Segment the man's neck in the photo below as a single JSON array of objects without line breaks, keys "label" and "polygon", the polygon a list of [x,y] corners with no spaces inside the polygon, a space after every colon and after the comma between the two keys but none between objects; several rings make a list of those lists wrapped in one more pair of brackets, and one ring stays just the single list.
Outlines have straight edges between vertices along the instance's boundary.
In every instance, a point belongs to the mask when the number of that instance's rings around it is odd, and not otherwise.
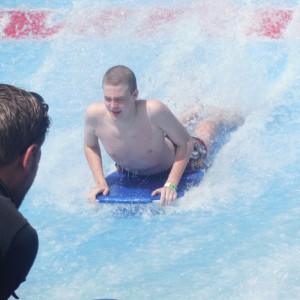
[{"label": "man's neck", "polygon": [[123,119],[118,119],[114,120],[116,127],[121,131],[125,130],[127,131],[133,127],[135,126],[135,124],[137,116],[137,105],[135,105],[135,109],[132,111],[130,115],[127,115],[125,120]]}]

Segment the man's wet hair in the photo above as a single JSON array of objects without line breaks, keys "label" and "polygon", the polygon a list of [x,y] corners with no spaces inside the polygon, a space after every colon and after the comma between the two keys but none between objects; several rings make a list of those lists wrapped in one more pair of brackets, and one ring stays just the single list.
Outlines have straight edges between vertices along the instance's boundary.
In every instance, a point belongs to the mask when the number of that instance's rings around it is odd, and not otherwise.
[{"label": "man's wet hair", "polygon": [[4,84],[0,84],[0,167],[10,164],[12,162],[18,157],[25,153],[28,147],[33,144],[42,145],[51,123],[48,113],[48,106],[40,95],[34,92],[28,92],[20,88],[10,85]]},{"label": "man's wet hair", "polygon": [[103,88],[106,85],[111,85],[115,86],[120,85],[128,85],[131,95],[137,88],[137,84],[135,75],[133,71],[127,67],[122,65],[116,65],[118,66],[114,66],[107,70],[103,78],[102,85]]}]

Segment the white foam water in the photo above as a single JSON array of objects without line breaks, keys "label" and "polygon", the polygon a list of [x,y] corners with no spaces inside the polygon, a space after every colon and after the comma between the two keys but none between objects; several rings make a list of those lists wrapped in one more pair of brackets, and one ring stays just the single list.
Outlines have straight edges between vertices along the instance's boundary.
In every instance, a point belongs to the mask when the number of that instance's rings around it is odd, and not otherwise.
[{"label": "white foam water", "polygon": [[[298,299],[300,282],[299,211],[299,124],[300,109],[299,100],[300,74],[299,70],[298,1],[187,1],[184,6],[180,1],[165,1],[160,3],[124,1],[75,1],[67,3],[53,1],[50,8],[61,9],[70,26],[48,41],[1,41],[1,80],[41,93],[49,104],[53,125],[44,146],[39,172],[34,184],[22,206],[21,210],[38,231],[40,242],[39,253],[27,280],[17,291],[23,299],[97,299],[102,298],[125,299]],[[93,180],[83,154],[83,118],[85,109],[90,102],[102,101],[101,80],[105,70],[116,64],[126,64],[136,72],[141,98],[157,98],[169,105],[176,115],[199,102],[238,112],[245,118],[245,124],[233,133],[229,141],[220,151],[200,186],[190,190],[184,198],[163,210],[152,205],[137,208],[88,205],[86,199]],[[249,22],[245,17],[248,10],[271,6],[292,8],[295,14],[282,39],[255,39],[244,35],[240,25]],[[124,26],[114,28],[104,36],[95,35],[95,26],[82,35],[70,32],[78,24],[87,29],[98,10],[109,8],[122,9],[136,9],[137,17]],[[148,24],[150,11],[162,6],[175,8],[194,7],[198,14],[188,13],[174,23],[161,22],[144,34],[137,35],[137,24]],[[112,169],[113,164],[104,152],[105,173]],[[31,3],[32,7],[47,6],[47,1],[41,4]],[[90,18],[82,18],[88,11]]]}]

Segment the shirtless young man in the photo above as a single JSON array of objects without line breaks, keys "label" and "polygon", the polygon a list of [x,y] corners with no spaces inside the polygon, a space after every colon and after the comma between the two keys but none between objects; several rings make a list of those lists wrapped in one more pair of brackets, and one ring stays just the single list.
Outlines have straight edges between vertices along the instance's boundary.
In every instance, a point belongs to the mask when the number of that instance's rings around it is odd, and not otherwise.
[{"label": "shirtless young man", "polygon": [[[126,171],[139,175],[152,175],[170,171],[165,185],[153,191],[152,196],[160,194],[160,205],[169,204],[177,198],[176,188],[187,166],[192,169],[194,162],[189,162],[191,154],[195,150],[202,163],[218,125],[218,121],[206,120],[196,126],[195,135],[201,140],[196,140],[190,136],[183,125],[163,103],[157,100],[138,100],[138,93],[135,75],[131,70],[124,66],[119,65],[111,68],[105,73],[102,84],[104,96],[104,103],[92,103],[87,109],[85,117],[84,150],[89,165],[97,185],[88,196],[91,201],[95,201],[98,194],[108,195],[109,187],[104,176],[99,140],[100,139],[109,156],[114,160],[119,171]],[[197,113],[193,113],[181,119],[183,123],[194,117]]]}]

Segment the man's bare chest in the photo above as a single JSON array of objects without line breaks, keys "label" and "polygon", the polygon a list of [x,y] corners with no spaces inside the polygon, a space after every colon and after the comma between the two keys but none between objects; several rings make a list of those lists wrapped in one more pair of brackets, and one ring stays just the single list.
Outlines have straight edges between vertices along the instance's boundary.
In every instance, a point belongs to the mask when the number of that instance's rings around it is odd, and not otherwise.
[{"label": "man's bare chest", "polygon": [[164,137],[163,132],[154,128],[136,128],[129,131],[124,132],[116,130],[112,131],[108,134],[109,133],[102,133],[101,140],[104,147],[109,156],[116,161],[121,163],[128,162],[134,160],[150,160],[154,159],[159,156],[159,152],[163,150],[164,144]]}]

